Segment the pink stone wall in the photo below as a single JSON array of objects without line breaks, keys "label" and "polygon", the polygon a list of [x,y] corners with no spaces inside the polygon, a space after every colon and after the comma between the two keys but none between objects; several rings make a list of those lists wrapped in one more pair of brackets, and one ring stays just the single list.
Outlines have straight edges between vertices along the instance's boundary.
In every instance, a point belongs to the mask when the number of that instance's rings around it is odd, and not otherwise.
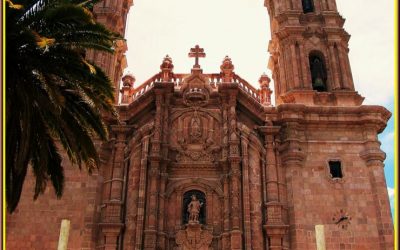
[{"label": "pink stone wall", "polygon": [[65,186],[64,193],[61,199],[56,199],[53,188],[49,182],[45,194],[40,196],[37,200],[33,201],[34,180],[30,170],[25,182],[20,202],[17,209],[12,215],[8,215],[6,223],[7,237],[6,241],[7,245],[7,249],[56,249],[58,244],[61,220],[66,219],[70,220],[71,225],[69,236],[68,249],[94,249],[94,235],[96,228],[93,222],[96,216],[96,202],[99,192],[99,183],[100,177],[96,174],[88,175],[85,171],[81,171],[75,166],[72,167],[69,163],[65,161]]}]

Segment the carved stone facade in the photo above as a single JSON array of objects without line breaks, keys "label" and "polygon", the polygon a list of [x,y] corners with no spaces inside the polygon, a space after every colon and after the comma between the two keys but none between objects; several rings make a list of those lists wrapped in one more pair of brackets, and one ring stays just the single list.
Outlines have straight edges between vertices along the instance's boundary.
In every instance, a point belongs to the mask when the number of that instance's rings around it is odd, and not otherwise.
[{"label": "carved stone facade", "polygon": [[[50,191],[32,205],[30,192],[34,183],[28,178],[18,210],[7,221],[7,241],[9,249],[54,249],[57,243],[59,220],[66,218],[71,220],[69,249],[166,249],[170,250],[287,249],[299,250],[316,249],[316,225],[323,225],[327,249],[393,249],[393,227],[383,169],[385,154],[381,149],[377,136],[384,129],[391,113],[383,107],[361,105],[363,98],[355,92],[347,56],[347,42],[349,37],[342,27],[344,20],[337,12],[334,0],[308,1],[281,1],[265,0],[271,19],[273,35],[270,45],[272,77],[275,85],[276,106],[271,105],[270,79],[265,74],[260,77],[260,89],[256,89],[235,73],[233,64],[229,56],[224,58],[218,74],[204,74],[198,60],[206,54],[198,45],[188,54],[197,59],[189,74],[175,74],[172,60],[168,55],[163,59],[159,72],[142,84],[134,87],[135,77],[128,75],[123,78],[122,97],[119,107],[120,122],[109,120],[112,140],[99,146],[102,162],[99,172],[92,176],[80,173],[65,159],[66,189],[62,200],[56,200]],[[93,10],[107,25],[121,26],[125,20],[112,11],[125,13],[131,2],[127,0],[106,0]],[[309,55],[323,59],[327,79],[320,79],[326,88],[315,89],[309,62]],[[116,54],[115,58],[108,58],[104,65],[118,81],[122,71],[115,65],[123,62]],[[193,194],[199,202],[198,213],[187,208]],[[340,162],[341,178],[334,177],[331,161]],[[302,2],[307,2],[307,8],[302,7]]]}]

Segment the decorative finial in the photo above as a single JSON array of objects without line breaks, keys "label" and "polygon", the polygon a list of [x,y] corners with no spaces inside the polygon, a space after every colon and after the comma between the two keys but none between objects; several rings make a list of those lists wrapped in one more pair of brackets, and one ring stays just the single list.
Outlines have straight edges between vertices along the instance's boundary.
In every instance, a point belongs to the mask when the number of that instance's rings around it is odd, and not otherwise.
[{"label": "decorative finial", "polygon": [[260,88],[261,87],[265,87],[269,88],[269,84],[271,80],[265,72],[264,72],[259,79]]},{"label": "decorative finial", "polygon": [[172,60],[172,58],[168,55],[166,55],[163,60],[162,64],[160,66],[162,77],[163,82],[167,82],[171,81],[171,80],[173,76],[173,70],[174,66]]},{"label": "decorative finial", "polygon": [[132,94],[134,90],[134,87],[133,87],[136,80],[136,78],[129,72],[123,76],[122,79],[123,86],[120,91],[122,94],[122,98],[121,103],[124,104],[130,103],[132,98]]},{"label": "decorative finial", "polygon": [[204,49],[199,47],[199,45],[194,46],[196,47],[190,49],[190,51],[188,55],[190,57],[194,57],[195,59],[195,66],[194,64],[193,69],[201,69],[200,65],[199,64],[199,58],[201,57],[203,58],[207,55],[204,53]]},{"label": "decorative finial", "polygon": [[221,67],[220,65],[221,73],[221,74],[223,82],[232,82],[234,74],[233,72],[234,70],[234,66],[230,57],[226,55],[223,61]]},{"label": "decorative finial", "polygon": [[265,106],[271,106],[271,97],[272,91],[269,86],[270,81],[271,81],[267,74],[264,72],[259,79],[260,88],[260,93],[261,103]]},{"label": "decorative finial", "polygon": [[134,84],[136,80],[136,78],[129,72],[122,77],[123,86],[126,87],[133,87]]}]

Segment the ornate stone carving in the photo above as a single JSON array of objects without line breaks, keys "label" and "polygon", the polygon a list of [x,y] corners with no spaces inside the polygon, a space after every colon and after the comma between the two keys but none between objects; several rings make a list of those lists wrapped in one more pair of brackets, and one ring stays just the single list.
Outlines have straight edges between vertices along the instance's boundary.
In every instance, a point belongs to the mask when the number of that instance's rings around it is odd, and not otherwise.
[{"label": "ornate stone carving", "polygon": [[234,69],[234,65],[232,63],[231,58],[230,58],[227,56],[226,56],[223,61],[221,67],[220,65],[222,80],[223,78],[223,82],[232,82],[233,80],[234,72],[233,74]]},{"label": "ornate stone carving", "polygon": [[202,136],[202,132],[203,128],[201,119],[198,116],[197,111],[195,111],[190,123],[190,138],[192,143],[196,143],[201,142]]},{"label": "ornate stone carving", "polygon": [[203,205],[197,198],[196,195],[192,195],[191,197],[191,201],[188,205],[187,211],[189,214],[189,223],[192,224],[198,224],[199,222],[199,216],[200,210]]},{"label": "ornate stone carving", "polygon": [[212,163],[216,161],[221,147],[217,144],[218,138],[218,128],[217,124],[219,123],[217,117],[206,110],[198,107],[193,107],[188,109],[176,111],[172,116],[173,121],[172,123],[177,129],[171,133],[171,149],[177,152],[175,160],[179,163]]},{"label": "ornate stone carving", "polygon": [[174,66],[172,60],[172,58],[168,55],[166,55],[166,56],[163,60],[162,64],[160,66],[162,76],[162,80],[165,82],[170,82],[173,76],[173,70]]},{"label": "ornate stone carving", "polygon": [[188,224],[186,229],[178,231],[176,235],[176,244],[179,246],[174,249],[179,250],[214,250],[210,245],[212,241],[213,237],[211,232],[207,230],[202,229],[201,224]]},{"label": "ornate stone carving", "polygon": [[200,74],[193,74],[184,80],[182,88],[183,96],[183,102],[188,106],[204,106],[208,103],[211,90],[208,78]]}]

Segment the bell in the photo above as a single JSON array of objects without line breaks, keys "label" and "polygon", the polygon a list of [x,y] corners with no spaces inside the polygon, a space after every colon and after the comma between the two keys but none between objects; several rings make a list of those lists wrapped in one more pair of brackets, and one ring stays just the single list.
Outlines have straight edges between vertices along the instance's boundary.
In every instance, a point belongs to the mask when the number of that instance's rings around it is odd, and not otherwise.
[{"label": "bell", "polygon": [[319,92],[324,91],[326,91],[326,89],[325,85],[323,81],[319,76],[318,78],[316,78],[313,84],[313,89],[319,91]]}]

